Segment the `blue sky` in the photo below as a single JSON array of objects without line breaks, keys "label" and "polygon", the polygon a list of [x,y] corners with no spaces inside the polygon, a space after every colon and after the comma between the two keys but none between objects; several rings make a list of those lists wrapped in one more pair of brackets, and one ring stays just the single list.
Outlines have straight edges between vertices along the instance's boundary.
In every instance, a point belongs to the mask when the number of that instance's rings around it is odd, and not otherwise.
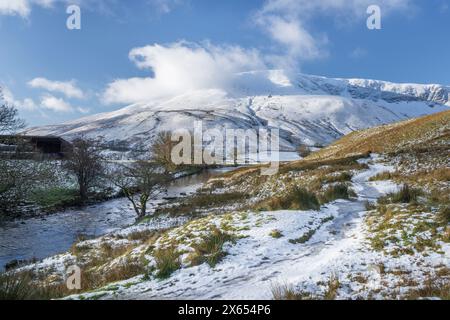
[{"label": "blue sky", "polygon": [[[228,81],[227,74],[255,69],[274,68],[288,68],[291,73],[300,72],[331,77],[355,77],[407,82],[450,84],[449,36],[450,26],[450,0],[386,0],[382,1],[302,0],[139,0],[131,1],[109,0],[0,0],[0,82],[7,100],[17,105],[29,125],[53,124],[91,114],[113,110],[134,102],[165,97],[189,90],[222,85]],[[74,2],[81,6],[82,30],[67,30],[66,25],[66,7]],[[366,26],[368,4],[379,4],[382,11],[382,30],[369,30]]]}]

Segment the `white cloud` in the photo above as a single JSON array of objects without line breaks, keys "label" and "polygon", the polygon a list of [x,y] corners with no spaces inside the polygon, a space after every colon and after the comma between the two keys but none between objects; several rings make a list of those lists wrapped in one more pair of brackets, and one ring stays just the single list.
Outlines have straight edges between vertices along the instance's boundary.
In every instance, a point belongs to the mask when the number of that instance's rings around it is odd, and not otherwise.
[{"label": "white cloud", "polygon": [[[52,8],[55,3],[72,4],[76,4],[84,7],[90,9],[105,13],[105,12],[110,13],[114,11],[119,11],[118,7],[122,4],[116,0],[0,0],[0,15],[20,16],[26,18],[30,15],[33,5],[36,5],[45,8]],[[146,4],[159,14],[165,14],[169,13],[177,6],[183,4],[186,0],[146,0]]]},{"label": "white cloud", "polygon": [[206,89],[225,88],[229,86],[234,75],[239,72],[248,71],[267,68],[258,51],[254,50],[247,50],[237,46],[215,46],[209,43],[205,43],[201,46],[197,44],[182,41],[164,46],[156,44],[130,50],[129,58],[141,69],[147,69],[153,72],[154,77],[141,78],[119,79],[109,84],[103,95],[103,102],[108,103],[131,103],[171,96],[198,89]]},{"label": "white cloud", "polygon": [[367,50],[363,48],[359,47],[357,47],[351,51],[350,56],[350,57],[354,59],[358,59],[366,56],[367,54]]},{"label": "white cloud", "polygon": [[33,111],[37,109],[37,106],[33,100],[29,98],[24,98],[26,99],[20,100],[16,99],[11,91],[6,87],[1,87],[0,90],[1,93],[5,102],[19,109],[20,110],[29,111]]},{"label": "white cloud", "polygon": [[63,113],[69,112],[73,112],[74,108],[67,102],[60,98],[57,98],[51,95],[45,95],[41,98],[41,102],[40,104],[42,108],[50,110],[57,112],[65,112]]},{"label": "white cloud", "polygon": [[327,55],[327,51],[325,45],[328,41],[325,35],[319,36],[313,32],[309,26],[311,20],[318,16],[327,17],[331,17],[345,23],[349,20],[367,17],[366,10],[369,5],[376,4],[380,5],[384,16],[395,10],[405,11],[412,8],[412,0],[317,0],[313,1],[309,0],[267,0],[259,11],[254,15],[253,20],[272,40],[281,45],[280,49],[275,57],[275,61],[291,64],[291,67],[296,67],[298,63],[305,60],[316,59]]},{"label": "white cloud", "polygon": [[70,104],[63,99],[55,97],[49,94],[46,94],[42,96],[39,103],[36,103],[32,98],[26,98],[22,100],[16,99],[10,89],[5,86],[0,86],[0,101],[3,100],[8,104],[15,107],[21,111],[34,111],[38,112],[43,116],[45,115],[44,110],[49,110],[60,113],[77,112],[84,114],[90,113],[91,110],[88,108],[79,107],[75,107]]},{"label": "white cloud", "polygon": [[49,80],[45,78],[39,77],[41,78],[36,78],[32,80],[27,84],[33,88],[38,88],[46,90],[52,92],[58,92],[63,94],[69,98],[76,98],[80,99],[84,98],[83,91],[76,86],[74,80],[67,82],[55,81]]},{"label": "white cloud", "polygon": [[29,0],[0,0],[0,14],[3,15],[18,15],[23,17],[27,17],[29,14],[31,10],[31,6]]},{"label": "white cloud", "polygon": [[180,5],[185,1],[183,0],[148,0],[148,3],[160,13],[165,14],[170,13],[176,6]]}]

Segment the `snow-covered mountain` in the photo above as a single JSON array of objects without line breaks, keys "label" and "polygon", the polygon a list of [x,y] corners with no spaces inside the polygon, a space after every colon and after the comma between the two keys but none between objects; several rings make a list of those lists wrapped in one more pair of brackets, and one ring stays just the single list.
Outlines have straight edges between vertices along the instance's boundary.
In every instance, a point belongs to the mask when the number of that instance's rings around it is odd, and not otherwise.
[{"label": "snow-covered mountain", "polygon": [[154,101],[135,104],[113,112],[99,114],[60,124],[27,129],[25,134],[42,135],[57,135],[71,139],[80,135],[97,137],[101,136],[113,146],[121,145],[130,147],[147,146],[159,131],[165,130],[169,131],[182,128],[192,130],[194,121],[203,120],[203,129],[214,128],[241,128],[276,127],[280,129],[283,149],[290,149],[301,143],[312,144],[327,144],[352,131],[446,110],[450,108],[450,87],[438,85],[399,84],[382,81],[358,79],[332,79],[301,74],[290,80],[280,70],[249,72],[238,74],[228,89],[213,89],[193,91],[175,97]]}]

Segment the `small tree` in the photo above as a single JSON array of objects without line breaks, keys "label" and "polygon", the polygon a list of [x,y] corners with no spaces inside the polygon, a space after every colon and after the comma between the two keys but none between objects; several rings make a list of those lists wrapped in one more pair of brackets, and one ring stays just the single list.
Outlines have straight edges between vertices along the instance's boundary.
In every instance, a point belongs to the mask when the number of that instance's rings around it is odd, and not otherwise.
[{"label": "small tree", "polygon": [[103,174],[104,169],[103,164],[103,159],[100,153],[99,141],[89,139],[79,138],[74,141],[72,150],[69,154],[68,160],[64,162],[64,167],[76,177],[79,189],[79,196],[83,201],[87,199],[90,189],[95,186]]},{"label": "small tree", "polygon": [[157,136],[155,140],[150,149],[152,157],[152,161],[160,165],[165,168],[166,172],[173,172],[177,169],[177,165],[174,164],[171,158],[171,153],[174,146],[174,143],[171,138],[171,133],[166,131],[161,131]]},{"label": "small tree", "polygon": [[13,133],[25,127],[25,122],[18,117],[18,111],[15,107],[8,104],[4,99],[2,92],[2,88],[0,86],[0,133]]},{"label": "small tree", "polygon": [[[13,161],[0,157],[0,212],[13,211],[18,204],[23,198],[26,192],[30,187],[30,181],[27,181],[30,175],[34,176],[30,166],[27,167],[16,161]],[[17,109],[13,106],[7,104],[3,97],[2,90],[0,87],[0,133],[13,133],[25,127],[25,124],[23,120],[19,119]]]},{"label": "small tree", "polygon": [[148,202],[155,199],[158,195],[164,191],[165,187],[172,177],[165,172],[159,165],[153,162],[145,161],[138,161],[129,166],[124,166],[119,170],[117,170],[111,174],[111,181],[119,188],[132,204],[135,211],[139,219],[143,218],[147,212]]}]

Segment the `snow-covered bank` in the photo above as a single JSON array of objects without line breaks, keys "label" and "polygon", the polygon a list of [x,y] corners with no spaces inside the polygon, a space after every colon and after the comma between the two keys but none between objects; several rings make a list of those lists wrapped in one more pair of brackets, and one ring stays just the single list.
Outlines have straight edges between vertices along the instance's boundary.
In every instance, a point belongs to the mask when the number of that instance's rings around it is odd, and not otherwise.
[{"label": "snow-covered bank", "polygon": [[[78,237],[96,238],[106,234],[116,232],[135,223],[136,219],[136,214],[128,200],[124,198],[119,198],[78,209],[72,209],[46,216],[5,222],[0,225],[0,270],[2,270],[5,264],[15,260],[23,260],[42,259],[68,250]],[[193,175],[179,178],[172,183],[166,193],[160,195],[160,199],[153,201],[149,206],[150,211],[165,201],[163,197],[172,198],[185,197],[193,193],[211,177],[233,168],[223,168],[206,171]],[[169,219],[162,217],[152,220],[152,228],[161,229],[175,226],[181,223],[178,219]]]},{"label": "snow-covered bank", "polygon": [[[355,175],[352,180],[352,184],[357,193],[358,199],[354,201],[338,200],[323,207],[318,211],[278,211],[270,212],[232,213],[226,219],[242,237],[234,244],[229,243],[225,249],[229,254],[213,269],[207,264],[191,267],[186,262],[166,280],[151,279],[146,281],[140,276],[96,292],[83,294],[81,298],[127,299],[272,299],[271,289],[278,284],[286,284],[303,292],[313,292],[318,298],[327,290],[326,284],[331,277],[338,277],[341,289],[336,298],[377,298],[373,294],[382,286],[389,288],[396,283],[393,275],[384,275],[381,267],[394,270],[409,270],[419,280],[423,279],[425,272],[430,272],[437,265],[450,263],[448,255],[432,254],[428,256],[403,256],[397,259],[393,259],[371,249],[367,242],[368,230],[364,222],[366,211],[363,203],[367,200],[373,200],[398,188],[393,182],[368,182],[369,178],[383,172],[394,170],[391,166],[381,164],[379,156],[374,156],[370,159],[361,160],[369,165],[369,169]],[[171,231],[171,237],[178,239],[187,231],[181,228]],[[207,222],[219,226],[224,222],[223,217],[216,217]],[[180,244],[180,249],[189,248],[184,244]],[[422,263],[421,267],[417,268],[419,259]],[[448,252],[448,245],[443,248]],[[365,279],[359,282],[354,279]],[[183,261],[188,257],[185,253]]]}]

